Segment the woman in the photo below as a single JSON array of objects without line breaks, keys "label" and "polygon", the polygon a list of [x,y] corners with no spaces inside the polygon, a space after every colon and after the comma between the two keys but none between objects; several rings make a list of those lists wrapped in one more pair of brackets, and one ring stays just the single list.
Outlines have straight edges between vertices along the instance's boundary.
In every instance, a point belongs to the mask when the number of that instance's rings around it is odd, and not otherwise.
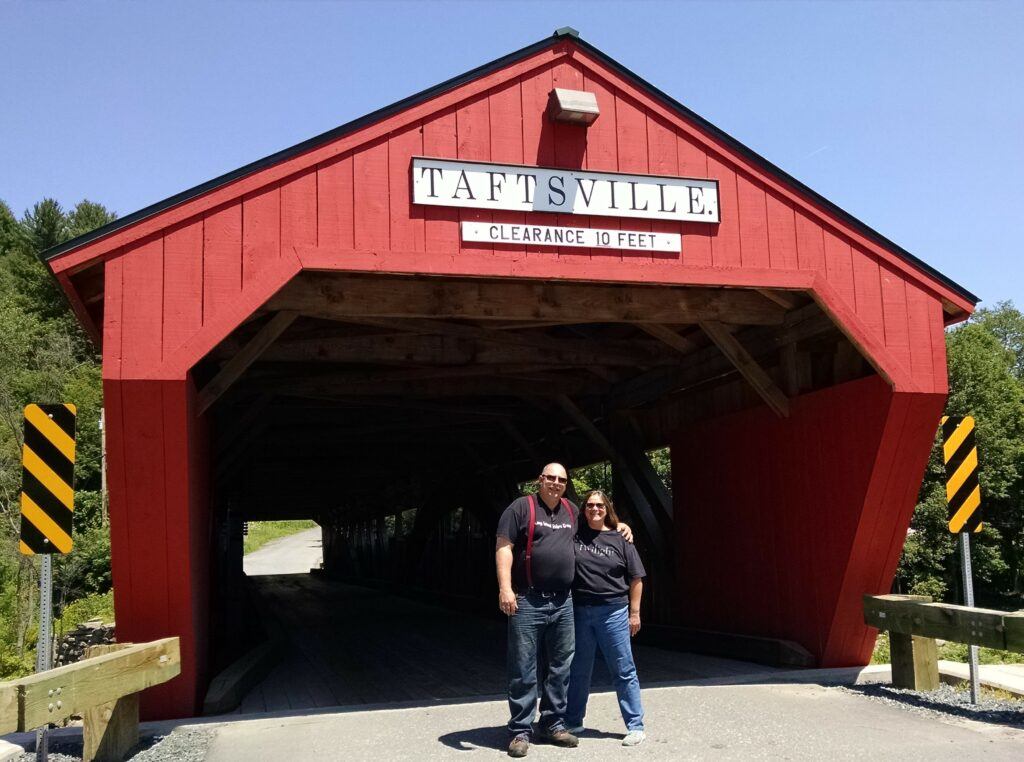
[{"label": "woman", "polygon": [[598,490],[589,492],[585,500],[585,522],[580,522],[575,539],[575,580],[572,587],[576,641],[574,658],[571,665],[566,723],[571,733],[582,732],[596,650],[599,646],[614,682],[620,709],[627,731],[622,745],[635,747],[645,739],[639,683],[629,640],[640,630],[640,604],[645,571],[634,545],[625,542],[617,530],[618,522],[612,502],[604,492]]}]

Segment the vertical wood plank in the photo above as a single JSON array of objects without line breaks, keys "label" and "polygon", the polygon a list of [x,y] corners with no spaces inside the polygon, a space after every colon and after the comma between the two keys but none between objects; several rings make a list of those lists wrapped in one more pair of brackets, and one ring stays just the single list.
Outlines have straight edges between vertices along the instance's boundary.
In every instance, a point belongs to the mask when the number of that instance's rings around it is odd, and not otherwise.
[{"label": "vertical wood plank", "polygon": [[794,210],[788,201],[766,190],[767,219],[770,265],[773,269],[796,269],[798,265],[795,218]]},{"label": "vertical wood plank", "polygon": [[123,254],[119,254],[104,264],[104,291],[103,338],[103,378],[120,378],[122,359],[123,289]]},{"label": "vertical wood plank", "polygon": [[[883,323],[885,344],[897,361],[913,371],[909,334],[907,297],[905,283],[902,277],[885,264],[879,263],[879,268]],[[925,387],[931,382],[930,374],[926,374]]]},{"label": "vertical wood plank", "polygon": [[[579,169],[584,168],[588,128],[554,121],[554,166],[569,169]],[[582,90],[584,86],[583,71],[573,62],[562,60],[552,70],[552,87],[574,90]],[[590,250],[585,248],[557,247],[552,250],[556,251],[560,259],[567,262],[580,261],[588,261],[591,257]],[[585,217],[568,214],[551,215],[553,225],[564,226],[588,225],[588,221]]]},{"label": "vertical wood plank", "polygon": [[166,231],[164,246],[163,355],[168,355],[178,348],[202,326],[203,310],[203,220],[199,219]]},{"label": "vertical wood plank", "polygon": [[353,158],[351,153],[347,153],[342,156],[319,165],[317,169],[317,184],[318,188],[317,209],[318,245],[325,248],[337,250],[354,248]]},{"label": "vertical wood plank", "polygon": [[389,193],[388,182],[388,143],[386,137],[368,144],[355,153],[353,171],[358,183],[358,191],[354,196],[354,224],[355,228],[354,243],[356,249],[365,250],[384,250],[390,247]]},{"label": "vertical wood plank", "polygon": [[[485,94],[463,104],[456,111],[457,144],[458,158],[470,161],[490,161],[490,133],[488,100]],[[467,221],[478,222],[492,222],[492,214],[489,210],[468,208],[459,208],[459,222]],[[494,246],[489,243],[463,241],[460,245],[461,251],[468,253],[492,253]]]},{"label": "vertical wood plank", "polygon": [[281,243],[283,251],[289,252],[298,247],[318,245],[317,182],[317,172],[315,166],[284,181],[280,187]]},{"label": "vertical wood plank", "polygon": [[[523,164],[523,122],[520,81],[518,79],[493,89],[488,97],[490,136],[492,161],[510,164]],[[521,212],[495,211],[492,219],[497,223],[524,224],[527,215]],[[525,245],[515,244],[494,245],[495,252],[515,256],[525,255],[526,249]]]},{"label": "vertical wood plank", "polygon": [[[706,223],[682,223],[683,245],[682,260],[686,265],[708,266],[712,264],[711,238],[712,226]],[[704,149],[680,133],[677,137],[677,150],[678,172],[680,176],[696,178],[709,178],[707,154]]]},{"label": "vertical wood plank", "polygon": [[[459,249],[459,219],[458,210],[450,207],[429,206],[424,209],[425,223],[425,235],[428,248],[439,253],[456,253]],[[450,158],[456,155],[457,146],[455,110],[448,110],[434,116],[423,124],[423,149],[426,157]]]},{"label": "vertical wood plank", "polygon": [[741,173],[737,173],[737,208],[740,225],[741,260],[744,267],[755,268],[768,268],[770,264],[768,244],[767,219],[765,190],[759,182]]},{"label": "vertical wood plank", "polygon": [[[132,381],[121,384],[123,422],[125,501],[119,512],[129,525],[128,565],[130,570],[131,619],[118,622],[118,636],[126,641],[141,642],[166,636],[171,630],[168,612],[168,600],[172,585],[168,572],[166,548],[166,489],[163,452],[164,442],[162,395],[160,382]],[[151,692],[146,698],[145,705],[150,715],[165,716],[172,708],[165,692]]]},{"label": "vertical wood plank", "polygon": [[851,254],[856,310],[858,315],[866,326],[881,340],[885,341],[882,308],[881,283],[878,263],[874,258],[852,249]]},{"label": "vertical wood plank", "polygon": [[[671,126],[649,112],[647,118],[648,163],[649,171],[653,175],[678,176],[677,134]],[[682,228],[680,223],[668,220],[654,220],[650,223],[652,232],[682,234]],[[657,252],[651,254],[651,259],[660,260],[680,259],[680,254],[673,252]]]},{"label": "vertical wood plank", "polygon": [[259,278],[262,268],[280,257],[280,186],[276,183],[270,186],[245,196],[242,203],[242,281],[243,289],[250,283]]},{"label": "vertical wood plank", "polygon": [[[521,78],[522,122],[524,163],[529,165],[546,166],[553,166],[555,162],[555,146],[553,125],[546,115],[546,108],[553,81],[552,69],[548,67]],[[525,215],[525,224],[551,225],[551,215],[532,212]],[[547,258],[554,258],[553,250],[535,246],[526,246],[527,256]]]},{"label": "vertical wood plank", "polygon": [[821,227],[804,213],[800,211],[795,211],[798,267],[802,269],[825,273],[824,239]]},{"label": "vertical wood plank", "polygon": [[[615,107],[616,111],[618,164],[621,172],[644,174],[648,174],[648,151],[647,118],[646,110],[638,103],[620,90],[616,89]],[[651,231],[651,221],[643,219],[629,218],[621,222],[620,227],[640,231]],[[637,261],[650,260],[649,256],[633,251],[622,251],[623,260]],[[622,188],[623,192],[617,203],[626,210],[631,206],[632,199],[627,190]]]},{"label": "vertical wood plank", "polygon": [[390,217],[391,224],[390,245],[393,250],[402,251],[424,251],[424,206],[413,205],[411,195],[411,157],[423,154],[423,134],[421,125],[418,123],[400,132],[391,134],[388,145]]},{"label": "vertical wood plank", "polygon": [[840,296],[846,300],[849,306],[856,311],[857,307],[850,245],[847,241],[828,230],[824,230],[824,244],[825,266],[828,280],[836,289]]},{"label": "vertical wood plank", "polygon": [[948,372],[944,325],[944,314],[941,303],[938,299],[929,297],[929,325],[931,333],[931,345],[933,361],[933,391],[943,394],[948,393]]},{"label": "vertical wood plank", "polygon": [[163,317],[162,313],[163,293],[163,236],[158,234],[125,248],[123,259],[123,277],[124,285],[122,311],[122,371],[124,376],[138,378],[155,368],[161,359]]},{"label": "vertical wood plank", "polygon": [[708,155],[708,169],[710,176],[719,178],[719,201],[721,222],[716,226],[709,226],[711,230],[712,262],[715,267],[739,267],[741,263],[740,225],[737,194],[737,183],[736,174],[730,166],[719,160],[718,156]]},{"label": "vertical wood plank", "polygon": [[203,272],[203,320],[206,325],[217,315],[218,307],[230,305],[242,291],[242,203],[238,202],[208,212],[204,219]]},{"label": "vertical wood plank", "polygon": [[907,304],[908,339],[910,354],[910,369],[915,379],[924,381],[924,388],[933,390],[935,381],[932,354],[932,334],[929,313],[929,296],[912,284],[905,284]]},{"label": "vertical wood plank", "polygon": [[[614,88],[603,79],[587,70],[584,80],[584,88],[595,95],[601,115],[587,130],[586,169],[593,171],[618,171],[617,136],[617,129]],[[590,217],[591,226],[612,230],[620,229],[619,219],[604,217]],[[622,256],[620,250],[604,249],[591,249],[591,256],[621,260]]]}]

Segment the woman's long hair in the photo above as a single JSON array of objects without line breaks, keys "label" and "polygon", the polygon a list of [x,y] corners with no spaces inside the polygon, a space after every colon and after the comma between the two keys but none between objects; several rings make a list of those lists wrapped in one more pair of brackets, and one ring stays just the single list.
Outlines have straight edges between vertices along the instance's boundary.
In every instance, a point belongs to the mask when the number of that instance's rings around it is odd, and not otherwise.
[{"label": "woman's long hair", "polygon": [[606,511],[604,522],[606,527],[610,529],[617,529],[619,521],[611,499],[606,493],[600,490],[593,490],[587,493],[583,501],[584,505],[584,511],[586,510],[585,505],[589,502],[591,497],[600,497],[605,505]]}]

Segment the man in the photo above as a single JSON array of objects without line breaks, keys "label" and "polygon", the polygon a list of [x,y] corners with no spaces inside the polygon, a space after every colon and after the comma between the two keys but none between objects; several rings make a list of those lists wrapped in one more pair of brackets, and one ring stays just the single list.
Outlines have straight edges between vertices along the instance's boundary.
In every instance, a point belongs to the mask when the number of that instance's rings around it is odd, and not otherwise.
[{"label": "man", "polygon": [[[569,476],[561,464],[551,462],[542,469],[536,494],[518,498],[509,505],[500,518],[497,531],[496,560],[500,609],[509,617],[508,640],[509,702],[511,717],[508,726],[511,737],[508,752],[511,757],[524,757],[528,751],[538,694],[538,660],[542,655],[546,668],[541,689],[540,730],[547,740],[562,747],[577,747],[578,739],[567,731],[564,720],[569,672],[575,646],[573,607],[570,591],[575,571],[573,540],[579,508],[563,497]],[[620,523],[620,530],[628,541],[633,537],[628,526]],[[532,539],[530,535],[531,503],[534,517]]]}]

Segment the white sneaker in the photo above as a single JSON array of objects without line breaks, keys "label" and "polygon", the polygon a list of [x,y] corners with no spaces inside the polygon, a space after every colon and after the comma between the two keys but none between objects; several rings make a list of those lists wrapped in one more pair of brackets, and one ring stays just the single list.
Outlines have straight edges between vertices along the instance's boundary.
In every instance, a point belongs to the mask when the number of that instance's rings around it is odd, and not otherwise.
[{"label": "white sneaker", "polygon": [[629,731],[625,736],[622,742],[622,746],[636,746],[643,742],[646,736],[644,730],[635,730],[633,731]]}]

